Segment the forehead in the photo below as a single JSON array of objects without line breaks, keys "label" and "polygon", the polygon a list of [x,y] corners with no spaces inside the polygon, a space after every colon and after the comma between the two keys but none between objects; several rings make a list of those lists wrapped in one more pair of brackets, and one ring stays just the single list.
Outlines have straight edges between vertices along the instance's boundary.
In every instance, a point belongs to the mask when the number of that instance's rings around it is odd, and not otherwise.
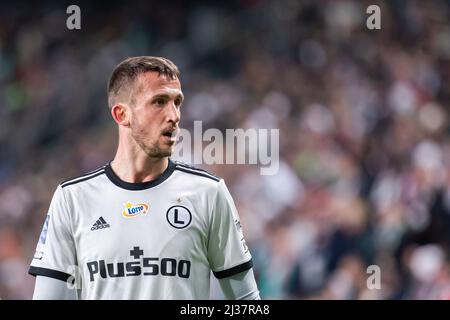
[{"label": "forehead", "polygon": [[182,94],[180,81],[177,79],[171,79],[162,74],[160,75],[156,72],[149,72],[139,75],[138,80],[140,93],[146,95],[163,94],[175,95]]}]

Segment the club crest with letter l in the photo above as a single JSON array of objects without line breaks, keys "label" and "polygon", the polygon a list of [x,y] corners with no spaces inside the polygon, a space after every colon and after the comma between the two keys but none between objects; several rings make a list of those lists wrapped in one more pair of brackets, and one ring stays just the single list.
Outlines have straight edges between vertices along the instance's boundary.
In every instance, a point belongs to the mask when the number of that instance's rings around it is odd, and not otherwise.
[{"label": "club crest with letter l", "polygon": [[192,220],[192,215],[190,211],[186,207],[178,205],[177,205],[170,207],[167,211],[166,216],[168,223],[173,227],[177,229],[183,229],[190,225],[190,224]]}]

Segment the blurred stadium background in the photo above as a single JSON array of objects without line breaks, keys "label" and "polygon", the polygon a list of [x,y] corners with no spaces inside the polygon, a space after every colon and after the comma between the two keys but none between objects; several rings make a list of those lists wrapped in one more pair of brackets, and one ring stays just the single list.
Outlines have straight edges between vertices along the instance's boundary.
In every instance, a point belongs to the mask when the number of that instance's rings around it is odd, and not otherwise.
[{"label": "blurred stadium background", "polygon": [[[450,122],[450,1],[361,1],[233,0],[220,4],[204,1],[193,3],[178,1],[95,2],[31,1],[23,3],[0,3],[0,298],[5,299],[30,299],[35,281],[27,272],[52,194],[59,182],[95,168],[112,159],[116,145],[116,130],[108,112],[105,89],[111,69],[128,55],[165,55],[180,66],[186,101],[183,110],[181,127],[190,129],[194,120],[203,120],[203,128],[280,128],[280,170],[276,176],[261,176],[256,165],[227,165],[203,166],[225,179],[235,199],[255,262],[255,272],[263,299],[450,299]],[[82,13],[81,31],[69,31],[66,27],[66,7],[78,3]],[[381,7],[381,30],[369,31],[366,27],[366,7],[375,3]],[[368,290],[366,267],[373,264],[381,267],[381,290]],[[216,282],[211,293],[213,298],[221,298]]]}]

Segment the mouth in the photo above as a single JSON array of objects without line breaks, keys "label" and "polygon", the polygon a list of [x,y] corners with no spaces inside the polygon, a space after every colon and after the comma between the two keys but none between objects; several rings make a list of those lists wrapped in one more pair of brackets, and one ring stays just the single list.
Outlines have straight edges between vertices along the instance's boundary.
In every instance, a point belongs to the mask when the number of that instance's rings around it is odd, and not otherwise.
[{"label": "mouth", "polygon": [[172,141],[175,141],[176,139],[177,131],[179,130],[175,129],[166,129],[162,131],[162,135]]}]

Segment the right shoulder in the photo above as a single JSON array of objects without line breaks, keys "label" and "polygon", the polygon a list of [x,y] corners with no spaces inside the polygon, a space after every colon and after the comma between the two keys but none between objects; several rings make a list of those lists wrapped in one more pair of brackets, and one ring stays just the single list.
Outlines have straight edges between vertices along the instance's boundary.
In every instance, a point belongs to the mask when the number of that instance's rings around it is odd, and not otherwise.
[{"label": "right shoulder", "polygon": [[69,186],[77,185],[78,184],[89,181],[104,174],[105,174],[105,168],[106,168],[108,164],[107,164],[103,166],[84,174],[71,178],[60,183],[59,186],[63,189]]}]

